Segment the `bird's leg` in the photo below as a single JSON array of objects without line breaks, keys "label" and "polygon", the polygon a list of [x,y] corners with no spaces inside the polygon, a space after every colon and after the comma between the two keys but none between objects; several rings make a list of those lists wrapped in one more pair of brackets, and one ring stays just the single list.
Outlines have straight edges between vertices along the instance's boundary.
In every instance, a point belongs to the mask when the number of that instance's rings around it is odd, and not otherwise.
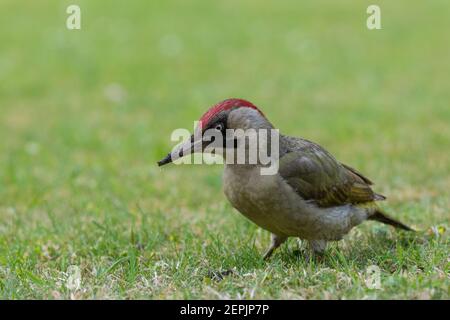
[{"label": "bird's leg", "polygon": [[287,237],[274,234],[271,234],[271,244],[269,248],[264,255],[263,259],[266,260],[270,257],[277,248],[287,240]]},{"label": "bird's leg", "polygon": [[312,253],[317,256],[322,256],[324,253],[326,249],[327,245],[327,241],[325,240],[311,240],[309,241],[308,242],[309,248]]}]

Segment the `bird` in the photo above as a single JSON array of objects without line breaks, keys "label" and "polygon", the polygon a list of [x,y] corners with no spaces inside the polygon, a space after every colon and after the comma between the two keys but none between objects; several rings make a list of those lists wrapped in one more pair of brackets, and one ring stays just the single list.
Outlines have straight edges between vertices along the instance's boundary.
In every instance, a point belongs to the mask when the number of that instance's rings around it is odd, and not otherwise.
[{"label": "bird", "polygon": [[[273,153],[278,155],[278,167],[275,174],[262,174],[261,169],[268,166],[258,160],[253,163],[248,162],[225,161],[223,176],[223,192],[233,207],[252,222],[271,233],[271,243],[263,258],[267,259],[291,236],[306,242],[312,254],[322,256],[330,241],[339,241],[355,227],[367,220],[377,221],[405,231],[414,231],[412,228],[386,214],[377,203],[387,198],[374,191],[372,181],[357,170],[339,161],[329,152],[318,144],[303,138],[292,137],[280,133]],[[220,142],[224,143],[231,139],[226,130],[277,130],[258,107],[245,99],[230,98],[215,104],[202,115],[193,135],[158,162],[158,166],[166,165],[177,159],[196,152],[207,153],[207,144],[202,134],[209,132],[223,137]],[[223,149],[238,148],[235,137],[233,143],[226,143]],[[221,153],[225,158],[227,153]]]}]

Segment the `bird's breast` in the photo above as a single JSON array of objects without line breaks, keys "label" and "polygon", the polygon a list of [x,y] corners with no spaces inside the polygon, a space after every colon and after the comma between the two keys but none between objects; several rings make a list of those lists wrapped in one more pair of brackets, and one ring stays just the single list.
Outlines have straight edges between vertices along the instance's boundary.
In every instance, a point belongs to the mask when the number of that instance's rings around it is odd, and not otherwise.
[{"label": "bird's breast", "polygon": [[299,226],[305,225],[302,221],[304,218],[302,206],[307,205],[283,180],[279,175],[261,175],[259,166],[250,167],[226,166],[224,174],[224,192],[231,204],[240,212],[249,219],[261,227],[273,233],[281,235],[297,235],[299,232]]},{"label": "bird's breast", "polygon": [[278,235],[297,236],[306,239],[339,239],[350,230],[353,225],[351,216],[356,213],[356,209],[349,205],[330,208],[320,208],[304,200],[278,175],[261,175],[258,167],[242,167],[227,165],[224,172],[224,192],[231,204],[241,213],[256,224],[269,231]]}]

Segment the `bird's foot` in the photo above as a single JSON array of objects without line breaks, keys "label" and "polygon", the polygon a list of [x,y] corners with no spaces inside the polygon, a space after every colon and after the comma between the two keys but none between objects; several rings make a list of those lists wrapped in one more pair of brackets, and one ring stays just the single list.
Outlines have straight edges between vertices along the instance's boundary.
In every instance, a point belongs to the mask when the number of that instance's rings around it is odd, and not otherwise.
[{"label": "bird's foot", "polygon": [[327,241],[323,240],[310,240],[309,242],[308,240],[308,245],[311,252],[318,255],[323,255],[326,249],[327,245]]},{"label": "bird's foot", "polygon": [[306,242],[306,246],[304,246],[304,241],[303,243],[301,239],[299,239],[299,249],[294,251],[295,254],[303,257],[306,261],[313,260],[319,262],[323,261],[324,260],[327,243],[325,240],[307,240]]},{"label": "bird's foot", "polygon": [[271,244],[269,248],[266,252],[263,257],[264,260],[268,260],[272,255],[277,248],[287,240],[287,237],[278,235],[272,234]]}]

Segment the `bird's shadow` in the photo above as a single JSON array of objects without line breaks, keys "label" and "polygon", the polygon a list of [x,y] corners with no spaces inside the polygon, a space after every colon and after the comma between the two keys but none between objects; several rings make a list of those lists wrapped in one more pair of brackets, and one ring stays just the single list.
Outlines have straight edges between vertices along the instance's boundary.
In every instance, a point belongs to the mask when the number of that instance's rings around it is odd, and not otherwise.
[{"label": "bird's shadow", "polygon": [[[428,240],[423,233],[397,232],[390,232],[384,229],[376,229],[369,234],[365,240],[352,238],[339,242],[331,243],[325,252],[321,255],[311,254],[305,245],[297,245],[296,239],[289,239],[287,243],[276,251],[268,260],[263,260],[262,256],[258,259],[253,259],[261,253],[254,247],[248,250],[239,251],[227,265],[233,268],[220,268],[208,271],[206,276],[212,280],[219,282],[236,274],[232,269],[239,269],[248,270],[265,268],[271,265],[284,265],[288,267],[297,266],[301,268],[328,268],[338,270],[351,268],[360,271],[366,271],[369,266],[375,265],[389,272],[393,272],[415,266],[422,270],[423,266],[417,265],[417,260],[406,258],[409,254],[415,255],[420,249],[420,245]],[[403,252],[403,257],[398,256],[399,252]]]},{"label": "bird's shadow", "polygon": [[[285,265],[300,264],[309,265],[313,264],[317,266],[337,269],[348,266],[364,269],[373,264],[380,264],[392,270],[405,267],[405,262],[397,256],[399,252],[407,252],[413,250],[426,241],[421,233],[417,232],[413,233],[407,232],[401,232],[393,233],[382,231],[377,231],[370,234],[368,240],[363,244],[355,239],[343,240],[346,242],[335,242],[330,244],[326,251],[322,254],[313,254],[304,246],[296,246],[290,245],[283,248],[272,257],[272,259],[280,259]],[[407,262],[411,263],[411,259]]]}]

